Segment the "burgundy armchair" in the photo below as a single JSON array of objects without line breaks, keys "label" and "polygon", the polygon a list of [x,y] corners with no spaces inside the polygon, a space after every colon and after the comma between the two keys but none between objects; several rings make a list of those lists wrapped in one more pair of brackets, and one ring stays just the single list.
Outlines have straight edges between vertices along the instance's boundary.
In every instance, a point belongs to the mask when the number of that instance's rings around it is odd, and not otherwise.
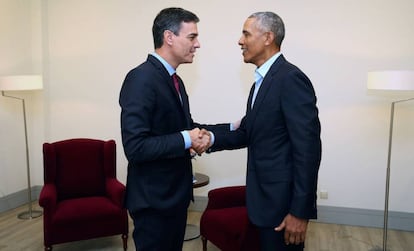
[{"label": "burgundy armchair", "polygon": [[203,251],[207,251],[207,241],[209,241],[223,251],[259,251],[259,239],[257,229],[251,223],[248,218],[246,206],[245,191],[245,186],[233,186],[214,189],[208,192],[208,204],[200,219],[200,232],[203,245]]},{"label": "burgundy armchair", "polygon": [[125,251],[127,249],[128,227],[128,216],[123,204],[125,192],[125,186],[116,179],[116,146],[114,140],[105,141],[92,139],[70,139],[52,143],[43,143],[44,169],[44,184],[39,197],[39,204],[44,210],[44,242],[45,250],[52,250],[52,245],[67,242],[121,234]]}]

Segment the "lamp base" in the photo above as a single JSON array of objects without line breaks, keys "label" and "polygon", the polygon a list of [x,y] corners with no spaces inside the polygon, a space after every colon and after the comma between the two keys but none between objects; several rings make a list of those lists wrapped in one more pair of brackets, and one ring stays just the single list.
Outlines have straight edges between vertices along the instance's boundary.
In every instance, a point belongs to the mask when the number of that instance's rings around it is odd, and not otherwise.
[{"label": "lamp base", "polygon": [[26,211],[18,214],[17,217],[20,219],[26,220],[35,218],[39,217],[44,213],[41,211],[33,210],[30,212],[31,211]]},{"label": "lamp base", "polygon": [[187,224],[186,227],[184,241],[187,241],[195,239],[199,237],[200,235],[200,231],[198,226],[191,224]]}]

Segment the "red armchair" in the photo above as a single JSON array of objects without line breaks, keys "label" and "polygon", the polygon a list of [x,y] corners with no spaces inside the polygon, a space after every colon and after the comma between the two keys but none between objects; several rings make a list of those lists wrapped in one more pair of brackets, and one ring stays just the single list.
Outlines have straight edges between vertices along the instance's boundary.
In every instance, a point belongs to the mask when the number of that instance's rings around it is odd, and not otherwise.
[{"label": "red armchair", "polygon": [[208,240],[223,251],[259,251],[259,239],[257,230],[249,221],[247,213],[245,195],[245,186],[233,186],[214,189],[208,192],[208,204],[200,219],[200,232],[203,245],[203,251],[207,251],[207,242]]},{"label": "red armchair", "polygon": [[113,140],[105,141],[90,139],[70,139],[52,143],[43,143],[44,169],[44,184],[39,197],[39,204],[44,210],[44,242],[45,250],[52,250],[52,245],[67,242],[121,234],[125,251],[127,249],[128,227],[127,211],[123,205],[125,186],[116,179],[116,146]]}]

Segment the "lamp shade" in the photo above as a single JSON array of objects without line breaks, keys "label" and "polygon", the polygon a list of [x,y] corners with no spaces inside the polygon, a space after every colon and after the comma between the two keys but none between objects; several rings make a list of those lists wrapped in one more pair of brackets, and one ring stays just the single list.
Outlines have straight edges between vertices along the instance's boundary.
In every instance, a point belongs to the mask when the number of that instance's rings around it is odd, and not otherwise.
[{"label": "lamp shade", "polygon": [[374,90],[384,90],[407,91],[414,91],[414,71],[375,71],[371,72],[368,72],[367,88]]},{"label": "lamp shade", "polygon": [[42,89],[43,87],[42,75],[14,75],[12,76],[6,76],[0,77],[0,91],[14,91],[33,90]]}]

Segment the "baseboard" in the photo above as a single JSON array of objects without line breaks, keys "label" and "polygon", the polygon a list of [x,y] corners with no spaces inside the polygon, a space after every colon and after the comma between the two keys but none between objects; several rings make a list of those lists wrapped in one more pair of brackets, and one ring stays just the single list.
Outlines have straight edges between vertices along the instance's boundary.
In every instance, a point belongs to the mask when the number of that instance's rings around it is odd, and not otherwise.
[{"label": "baseboard", "polygon": [[[371,210],[367,209],[347,208],[342,207],[322,206],[318,206],[318,218],[315,222],[328,223],[341,224],[357,226],[371,227],[375,227],[382,228],[384,221],[384,210]],[[388,216],[388,228],[391,229],[407,231],[414,231],[414,213],[398,212],[393,211],[389,211]]]},{"label": "baseboard", "polygon": [[[352,208],[325,206],[318,206],[318,219],[314,222],[349,225],[368,227],[382,228],[383,224],[384,212],[381,210],[375,210]],[[414,231],[414,213],[396,212],[390,211],[388,215],[388,228],[391,229],[407,231]],[[194,203],[191,203],[189,210],[199,211],[202,212],[206,207],[209,198],[202,196],[195,196]]]},{"label": "baseboard", "polygon": [[[25,204],[28,204],[28,194],[27,189],[25,189],[5,196],[0,198],[0,213],[19,207]],[[42,186],[36,186],[32,187],[31,192],[32,201],[34,201],[38,200],[40,192],[42,188]]]}]

